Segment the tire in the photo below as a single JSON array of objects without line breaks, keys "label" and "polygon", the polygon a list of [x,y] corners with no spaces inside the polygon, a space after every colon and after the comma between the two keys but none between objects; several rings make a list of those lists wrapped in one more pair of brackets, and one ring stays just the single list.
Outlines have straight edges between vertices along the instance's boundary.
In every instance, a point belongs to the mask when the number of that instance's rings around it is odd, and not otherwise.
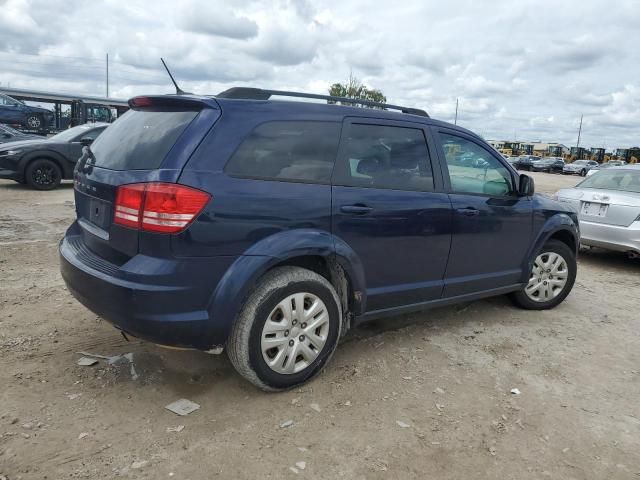
[{"label": "tire", "polygon": [[44,122],[42,116],[38,114],[30,114],[26,119],[26,126],[31,130],[39,130],[44,127]]},{"label": "tire", "polygon": [[36,159],[28,164],[25,173],[25,182],[32,188],[38,190],[51,190],[56,188],[60,185],[62,178],[62,172],[59,166],[51,160],[47,159]]},{"label": "tire", "polygon": [[[515,292],[510,296],[513,302],[518,306],[525,309],[534,310],[544,310],[554,308],[564,300],[571,291],[575,281],[577,270],[577,266],[575,253],[564,243],[556,240],[549,240],[537,254],[533,264],[533,270],[528,284],[524,286],[522,290]],[[541,274],[544,278],[542,287],[542,292],[538,291],[531,295],[527,293],[527,289],[533,286],[540,285],[541,282],[539,277],[537,283],[533,283],[536,279],[535,269],[539,258],[550,260],[549,254],[554,254],[560,256],[564,261],[566,277],[564,285],[557,292],[552,289],[550,298],[547,300],[544,299],[550,296],[544,294],[544,290],[549,290],[544,286],[553,283],[548,280],[559,282],[562,277],[562,271],[558,271],[554,274],[547,278],[545,275],[551,275],[543,270]],[[537,298],[535,294],[538,293]]]},{"label": "tire", "polygon": [[[279,267],[269,272],[263,277],[247,300],[233,326],[227,345],[227,355],[238,373],[260,389],[267,391],[278,391],[290,389],[308,381],[319,373],[330,359],[334,352],[341,334],[342,324],[342,311],[338,295],[328,280],[312,271],[296,267]],[[304,297],[305,311],[309,303],[309,321],[319,322],[326,319],[324,324],[312,331],[299,329],[305,324],[306,313],[298,313],[290,302],[292,296]],[[290,354],[293,348],[296,356],[291,367]],[[274,333],[264,330],[268,320]],[[279,342],[270,349],[263,342]],[[288,304],[290,308],[286,313],[281,307]],[[305,355],[305,350],[309,354],[310,362]],[[320,313],[323,305],[325,314]],[[272,367],[266,362],[271,359]],[[319,344],[323,336],[324,344]]]},{"label": "tire", "polygon": [[580,176],[585,177],[587,172],[585,169],[582,169],[580,172]]}]

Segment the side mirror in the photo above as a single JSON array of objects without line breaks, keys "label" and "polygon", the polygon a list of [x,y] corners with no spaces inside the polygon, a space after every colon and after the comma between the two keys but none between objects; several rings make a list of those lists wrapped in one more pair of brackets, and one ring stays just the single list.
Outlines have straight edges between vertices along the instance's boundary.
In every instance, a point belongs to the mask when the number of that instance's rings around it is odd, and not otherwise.
[{"label": "side mirror", "polygon": [[519,177],[518,196],[533,196],[535,191],[534,182],[533,178],[525,174],[521,174]]},{"label": "side mirror", "polygon": [[83,137],[80,139],[80,143],[84,146],[88,146],[92,144],[94,139],[90,137]]}]

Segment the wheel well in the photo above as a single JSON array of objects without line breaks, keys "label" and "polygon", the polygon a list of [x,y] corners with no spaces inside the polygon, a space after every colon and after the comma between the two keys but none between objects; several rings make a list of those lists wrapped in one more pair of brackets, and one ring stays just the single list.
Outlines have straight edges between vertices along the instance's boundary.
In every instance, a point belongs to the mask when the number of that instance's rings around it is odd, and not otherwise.
[{"label": "wheel well", "polygon": [[341,300],[343,315],[343,336],[350,328],[354,310],[354,297],[351,282],[347,273],[338,263],[337,261],[320,256],[308,255],[310,256],[301,256],[288,259],[271,267],[270,270],[284,266],[294,266],[310,270],[320,275],[325,278],[332,284]]},{"label": "wheel well", "polygon": [[576,251],[576,244],[574,235],[570,232],[566,230],[559,230],[550,236],[548,240],[555,240],[563,242],[565,244],[574,252]]}]

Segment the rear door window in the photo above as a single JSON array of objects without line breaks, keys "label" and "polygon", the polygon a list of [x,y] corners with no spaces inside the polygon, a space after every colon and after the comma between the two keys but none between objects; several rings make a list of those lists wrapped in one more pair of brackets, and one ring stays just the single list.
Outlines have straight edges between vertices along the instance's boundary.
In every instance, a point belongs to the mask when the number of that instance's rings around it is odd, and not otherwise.
[{"label": "rear door window", "polygon": [[430,192],[434,190],[434,182],[429,153],[424,133],[421,129],[415,128],[353,123],[343,139],[343,145],[340,162],[333,181],[335,185]]},{"label": "rear door window", "polygon": [[339,123],[310,121],[275,121],[262,124],[255,128],[243,142],[226,165],[225,171],[228,175],[245,178],[316,183],[329,183],[337,151],[341,126]]},{"label": "rear door window", "polygon": [[95,166],[113,170],[146,170],[159,168],[167,154],[182,133],[193,119],[197,116],[198,112],[192,110],[186,111],[130,110],[121,117],[102,133],[92,145],[91,149],[95,157]]}]

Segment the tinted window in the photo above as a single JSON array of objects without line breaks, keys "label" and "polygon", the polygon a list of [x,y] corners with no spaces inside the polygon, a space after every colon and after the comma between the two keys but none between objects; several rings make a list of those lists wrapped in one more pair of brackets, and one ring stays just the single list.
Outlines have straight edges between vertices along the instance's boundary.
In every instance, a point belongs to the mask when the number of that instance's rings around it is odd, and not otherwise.
[{"label": "tinted window", "polygon": [[104,131],[106,127],[102,127],[104,128],[98,128],[91,130],[86,133],[79,136],[77,140],[79,141],[81,139],[85,138],[89,138],[94,140]]},{"label": "tinted window", "polygon": [[10,97],[4,95],[0,95],[0,105],[4,105],[9,106],[17,105],[20,103]]},{"label": "tinted window", "polygon": [[509,195],[513,192],[511,176],[507,168],[486,150],[476,143],[457,136],[441,133],[440,136],[449,174],[452,191],[458,193],[472,193],[499,196]]},{"label": "tinted window", "polygon": [[89,124],[84,125],[80,125],[63,131],[49,138],[50,141],[61,142],[67,142],[72,140],[81,138],[84,134],[89,132],[93,127]]},{"label": "tinted window", "polygon": [[341,124],[325,122],[310,122],[278,121],[261,124],[245,139],[227,164],[225,171],[228,175],[252,178],[329,183],[337,151]]},{"label": "tinted window", "polygon": [[422,191],[434,191],[434,184],[430,160],[424,133],[420,129],[374,125],[352,124],[343,142],[344,146],[334,184],[349,186]]},{"label": "tinted window", "polygon": [[130,110],[104,131],[92,145],[91,149],[95,157],[95,166],[116,170],[156,169],[161,165],[165,157],[180,135],[197,114],[197,111],[142,111]]}]

